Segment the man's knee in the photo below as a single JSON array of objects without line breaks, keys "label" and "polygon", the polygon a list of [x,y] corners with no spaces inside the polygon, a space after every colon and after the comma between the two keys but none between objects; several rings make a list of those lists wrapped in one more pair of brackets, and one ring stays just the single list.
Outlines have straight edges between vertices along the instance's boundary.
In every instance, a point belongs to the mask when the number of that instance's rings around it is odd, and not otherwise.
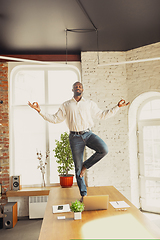
[{"label": "man's knee", "polygon": [[107,145],[103,148],[103,152],[104,156],[108,154],[108,146]]}]

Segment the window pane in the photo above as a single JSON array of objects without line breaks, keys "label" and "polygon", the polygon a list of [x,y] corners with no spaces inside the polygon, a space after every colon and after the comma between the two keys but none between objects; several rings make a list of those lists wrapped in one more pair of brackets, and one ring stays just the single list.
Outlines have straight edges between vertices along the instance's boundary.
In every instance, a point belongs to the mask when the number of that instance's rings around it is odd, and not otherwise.
[{"label": "window pane", "polygon": [[140,115],[140,120],[149,119],[153,119],[160,118],[160,99],[155,99],[157,100],[153,100],[145,104],[141,110]]},{"label": "window pane", "polygon": [[37,167],[39,163],[37,159],[36,152],[36,150],[43,152],[41,153],[45,152],[46,143],[45,142],[45,122],[38,114],[28,107],[17,107],[14,111],[14,117],[13,121],[14,133],[13,143],[14,153],[14,157],[15,175],[21,175],[22,182],[22,186],[23,185],[41,184],[41,175],[40,171]]},{"label": "window pane", "polygon": [[160,126],[144,126],[143,131],[143,135],[144,153],[144,160],[145,176],[149,177],[160,177]]},{"label": "window pane", "polygon": [[151,206],[158,207],[159,209],[160,197],[160,181],[156,181],[146,180],[145,188],[146,192],[146,204],[147,206]]},{"label": "window pane", "polygon": [[61,71],[55,70],[53,71],[49,71],[48,74],[48,94],[49,104],[61,104],[65,101],[72,98],[73,95],[72,88],[73,83],[77,81],[78,78],[76,73],[70,70],[65,70]]},{"label": "window pane", "polygon": [[44,81],[44,71],[32,71],[27,70],[23,71],[19,71],[16,75],[14,83],[13,96],[13,103],[16,105],[25,105],[29,102],[28,101],[32,102],[36,101],[40,103],[40,104],[44,104],[44,98],[45,100],[44,94],[45,90]]}]

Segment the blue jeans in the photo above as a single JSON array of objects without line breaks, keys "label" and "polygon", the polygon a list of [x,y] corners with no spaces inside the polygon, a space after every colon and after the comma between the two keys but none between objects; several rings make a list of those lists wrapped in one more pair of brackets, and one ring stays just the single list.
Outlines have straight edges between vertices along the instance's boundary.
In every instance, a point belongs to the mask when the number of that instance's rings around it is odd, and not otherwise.
[{"label": "blue jeans", "polygon": [[[83,133],[85,134],[79,135],[71,133],[70,132],[69,139],[72,152],[73,159],[75,167],[75,171],[77,182],[80,192],[81,196],[83,196],[87,195],[87,189],[85,184],[84,177],[80,177],[80,174],[83,166],[87,169],[89,169],[91,167],[101,159],[108,153],[108,148],[106,144],[101,138],[96,135],[91,131],[87,132]],[[83,155],[85,146],[86,146],[96,151],[95,152],[95,153],[88,159],[83,163]]]}]

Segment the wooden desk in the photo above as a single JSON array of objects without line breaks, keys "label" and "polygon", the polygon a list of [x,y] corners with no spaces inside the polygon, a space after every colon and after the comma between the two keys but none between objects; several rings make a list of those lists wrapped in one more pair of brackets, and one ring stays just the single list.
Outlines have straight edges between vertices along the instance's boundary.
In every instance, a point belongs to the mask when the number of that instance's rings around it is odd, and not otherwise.
[{"label": "wooden desk", "polygon": [[[81,220],[73,220],[73,213],[53,214],[52,211],[52,206],[57,205],[70,203],[80,198],[79,191],[77,187],[67,188],[63,188],[59,187],[51,189],[40,233],[39,240],[59,240],[82,239],[95,239],[128,238],[143,238],[147,239],[160,238],[160,229],[151,222],[128,200],[116,189],[112,186],[105,187],[88,187],[88,195],[109,195],[109,201],[123,201],[127,202],[131,206],[125,211],[118,211],[112,207],[110,203],[108,210],[92,211],[83,211]],[[64,220],[58,220],[56,216],[60,216],[61,214],[67,218]]]}]

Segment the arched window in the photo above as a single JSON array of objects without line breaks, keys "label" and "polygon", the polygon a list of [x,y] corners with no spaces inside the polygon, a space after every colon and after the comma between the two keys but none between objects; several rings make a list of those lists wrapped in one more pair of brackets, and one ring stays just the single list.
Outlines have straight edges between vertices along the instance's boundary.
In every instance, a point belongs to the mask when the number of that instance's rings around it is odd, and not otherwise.
[{"label": "arched window", "polygon": [[152,100],[148,100],[144,102],[140,108],[139,115],[139,120],[155,119],[160,119],[160,99],[150,99]]},{"label": "arched window", "polygon": [[159,206],[160,200],[160,98],[150,98],[143,102],[139,108],[138,117],[138,148],[139,170],[140,196],[140,204],[142,209],[148,211],[156,212],[160,212],[160,204]]},{"label": "arched window", "polygon": [[50,152],[50,159],[46,171],[46,182],[48,185],[58,183],[59,180],[56,161],[53,150],[55,146],[55,139],[59,139],[61,133],[68,130],[65,122],[55,125],[47,122],[33,109],[28,106],[28,101],[32,102],[37,101],[45,112],[51,113],[55,113],[63,102],[71,98],[72,98],[72,86],[75,81],[81,81],[80,73],[77,67],[64,64],[56,65],[33,65],[19,66],[14,68],[11,73],[10,82],[10,147],[11,145],[10,154],[10,169],[11,175],[21,175],[21,182],[23,186],[37,186],[41,184],[41,172],[37,167],[39,163],[37,159],[36,151],[41,151],[42,155],[45,156],[45,152],[49,150]]}]

